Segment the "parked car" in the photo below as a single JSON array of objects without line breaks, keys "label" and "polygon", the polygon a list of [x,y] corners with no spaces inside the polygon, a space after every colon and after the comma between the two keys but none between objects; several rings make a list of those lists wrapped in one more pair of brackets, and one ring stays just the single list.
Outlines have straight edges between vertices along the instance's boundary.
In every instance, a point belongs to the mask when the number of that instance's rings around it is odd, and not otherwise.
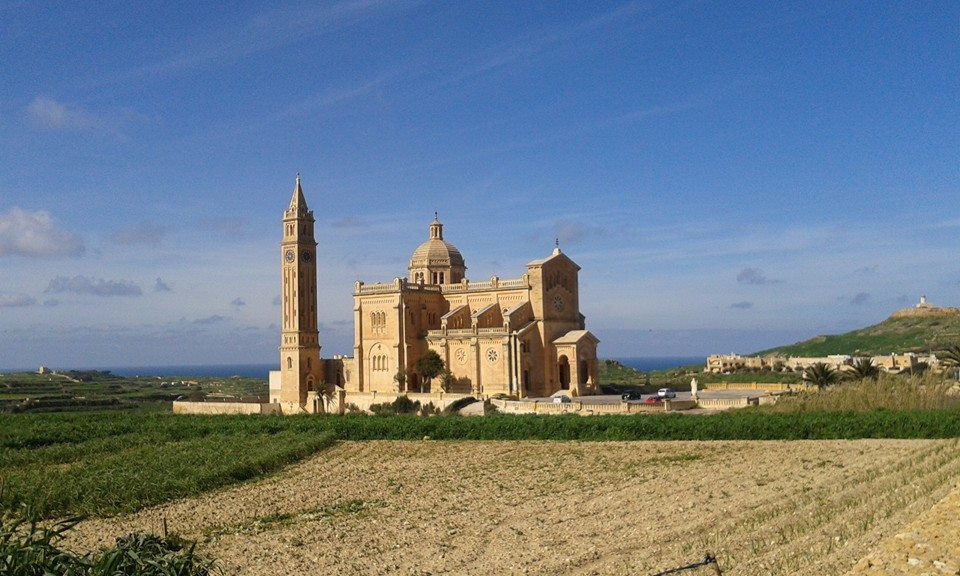
[{"label": "parked car", "polygon": [[644,404],[651,404],[649,405],[657,404],[661,403],[662,399],[661,397],[657,396],[649,396],[645,401],[644,399]]},{"label": "parked car", "polygon": [[570,397],[568,396],[557,396],[553,398],[553,403],[561,404],[564,403],[570,403],[571,401]]},{"label": "parked car", "polygon": [[629,390],[622,393],[621,398],[623,401],[642,400],[642,393],[638,390]]},{"label": "parked car", "polygon": [[663,388],[658,390],[658,396],[661,398],[676,398],[676,392],[669,388]]}]

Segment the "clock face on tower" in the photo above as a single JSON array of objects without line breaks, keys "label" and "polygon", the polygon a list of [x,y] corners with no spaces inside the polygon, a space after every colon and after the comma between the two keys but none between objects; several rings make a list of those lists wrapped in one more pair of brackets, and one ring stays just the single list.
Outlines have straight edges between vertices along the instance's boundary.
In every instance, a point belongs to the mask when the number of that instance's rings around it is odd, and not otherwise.
[{"label": "clock face on tower", "polygon": [[305,262],[310,262],[312,259],[312,254],[308,251],[303,251],[301,255],[302,260]]},{"label": "clock face on tower", "polygon": [[294,251],[289,249],[285,251],[285,258],[286,262],[291,263],[296,259],[296,256]]}]

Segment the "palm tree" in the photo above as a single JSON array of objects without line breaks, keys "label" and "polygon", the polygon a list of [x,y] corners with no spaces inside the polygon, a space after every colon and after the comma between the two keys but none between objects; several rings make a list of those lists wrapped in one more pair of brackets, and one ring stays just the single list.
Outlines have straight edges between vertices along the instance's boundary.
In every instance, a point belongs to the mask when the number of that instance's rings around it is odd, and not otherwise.
[{"label": "palm tree", "polygon": [[960,380],[960,345],[956,344],[951,344],[944,349],[936,353],[937,358],[942,365],[946,367],[951,367],[957,369],[958,380]]},{"label": "palm tree", "polygon": [[960,345],[956,344],[952,344],[941,350],[936,353],[938,360],[944,365],[954,367],[960,366]]},{"label": "palm tree", "polygon": [[855,358],[848,373],[848,374],[851,379],[858,380],[871,380],[876,379],[879,375],[880,370],[878,366],[874,364],[871,358],[865,357]]},{"label": "palm tree", "polygon": [[820,390],[835,383],[839,380],[839,372],[831,366],[822,362],[818,362],[806,368],[803,373],[803,379],[806,383],[814,385]]}]

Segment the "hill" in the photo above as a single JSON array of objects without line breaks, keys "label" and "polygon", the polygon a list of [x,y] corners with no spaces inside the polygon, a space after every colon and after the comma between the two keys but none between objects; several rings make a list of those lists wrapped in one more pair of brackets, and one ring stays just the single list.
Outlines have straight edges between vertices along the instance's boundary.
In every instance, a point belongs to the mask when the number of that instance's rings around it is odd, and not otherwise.
[{"label": "hill", "polygon": [[943,309],[945,313],[904,314],[901,310],[881,323],[839,335],[824,335],[791,345],[758,352],[756,356],[779,355],[799,357],[814,357],[835,354],[860,355],[866,356],[907,352],[924,352],[935,351],[942,348],[947,344],[960,343],[960,316],[948,311],[954,309]]}]

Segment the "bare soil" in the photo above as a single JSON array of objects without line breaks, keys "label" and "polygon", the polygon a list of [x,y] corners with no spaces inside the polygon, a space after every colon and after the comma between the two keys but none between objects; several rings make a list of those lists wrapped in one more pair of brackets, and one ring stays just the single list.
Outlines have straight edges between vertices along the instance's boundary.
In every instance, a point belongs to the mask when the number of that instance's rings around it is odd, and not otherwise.
[{"label": "bare soil", "polygon": [[[217,558],[227,574],[637,574],[646,575],[697,562],[708,552],[715,554],[724,575],[837,575],[869,567],[865,557],[878,554],[923,515],[937,514],[948,496],[960,480],[960,442],[883,440],[795,442],[423,442],[387,441],[339,444],[311,459],[261,481],[111,519],[92,519],[78,526],[70,546],[87,550],[111,544],[114,538],[134,530],[161,532],[164,517],[171,531],[201,542],[199,549]],[[925,535],[927,545],[949,556],[948,540]],[[679,576],[715,573],[703,567]]]}]

